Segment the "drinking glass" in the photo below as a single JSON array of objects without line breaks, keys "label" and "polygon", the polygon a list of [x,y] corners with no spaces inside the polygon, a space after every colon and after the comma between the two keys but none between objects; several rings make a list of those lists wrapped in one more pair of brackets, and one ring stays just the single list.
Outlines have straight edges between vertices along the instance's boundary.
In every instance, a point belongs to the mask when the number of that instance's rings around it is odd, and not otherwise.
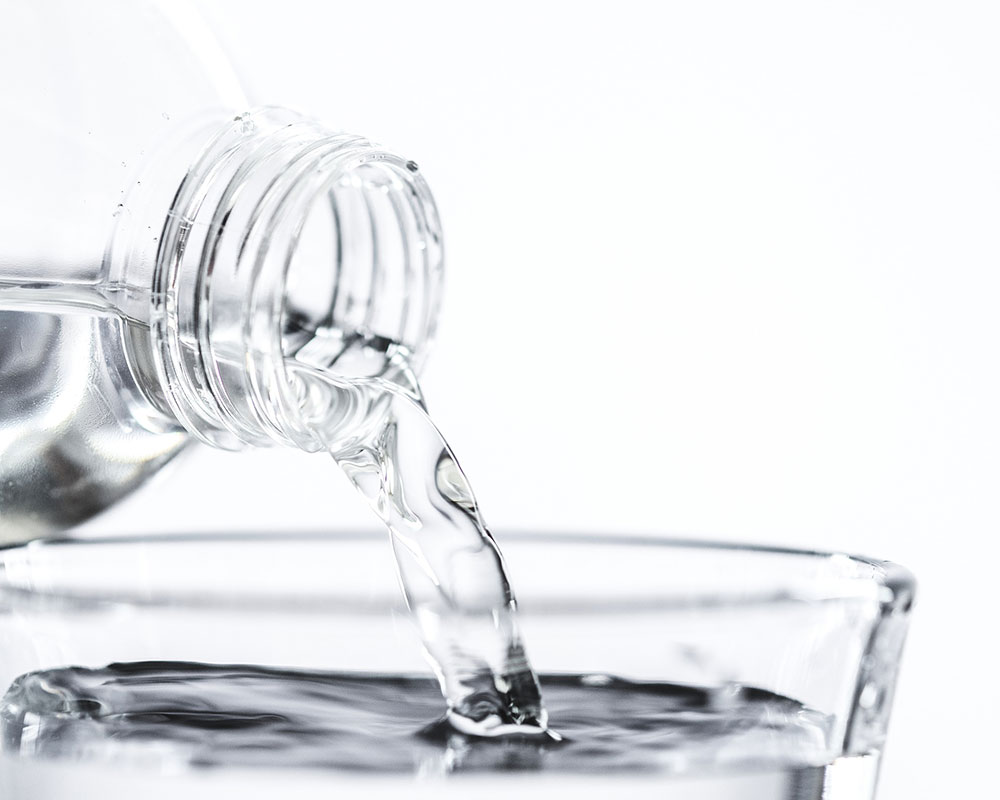
[{"label": "drinking glass", "polygon": [[[0,797],[53,800],[122,797],[164,798],[385,796],[445,800],[462,797],[551,797],[554,790],[586,797],[663,797],[685,800],[724,799],[868,800],[873,797],[914,589],[911,574],[893,563],[848,555],[621,535],[501,534],[497,537],[512,575],[525,642],[545,690],[546,676],[583,675],[595,686],[614,677],[641,685],[690,687],[698,702],[679,717],[684,726],[652,732],[644,743],[645,760],[639,769],[548,769],[545,754],[503,770],[463,769],[461,755],[444,746],[409,772],[249,764],[198,766],[168,741],[143,740],[143,746],[55,748],[37,717],[4,701]],[[26,673],[65,667],[103,667],[111,663],[190,662],[385,676],[430,676],[416,632],[401,597],[385,534],[194,534],[38,541],[0,551],[0,694]],[[802,730],[793,746],[777,736],[778,723],[768,717],[726,722],[727,703],[744,696],[781,698]],[[723,719],[708,738],[698,738],[699,719]],[[561,716],[553,711],[551,725],[558,732]]]}]

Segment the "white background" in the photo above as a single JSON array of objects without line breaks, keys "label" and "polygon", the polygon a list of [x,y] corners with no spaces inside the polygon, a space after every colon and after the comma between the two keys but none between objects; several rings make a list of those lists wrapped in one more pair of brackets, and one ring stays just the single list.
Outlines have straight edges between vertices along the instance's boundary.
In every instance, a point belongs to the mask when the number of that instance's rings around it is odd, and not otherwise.
[{"label": "white background", "polygon": [[[203,5],[258,101],[294,106],[376,139],[418,161],[436,193],[445,226],[450,271],[439,336],[424,382],[431,407],[456,449],[501,540],[505,529],[649,531],[856,551],[900,561],[918,574],[921,590],[900,684],[880,796],[889,800],[989,793],[997,734],[996,628],[1000,466],[998,347],[1000,183],[1000,16],[989,2],[685,3],[350,3],[207,0]],[[182,461],[151,488],[90,526],[93,530],[367,526],[367,513],[332,464],[320,458],[272,451],[234,455],[201,451]]]}]

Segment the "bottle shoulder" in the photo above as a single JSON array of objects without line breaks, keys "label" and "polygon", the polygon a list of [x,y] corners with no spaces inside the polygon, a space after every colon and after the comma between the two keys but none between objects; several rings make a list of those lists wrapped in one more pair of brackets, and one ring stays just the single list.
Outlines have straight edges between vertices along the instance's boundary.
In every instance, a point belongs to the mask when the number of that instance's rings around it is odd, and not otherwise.
[{"label": "bottle shoulder", "polygon": [[247,105],[235,76],[204,23],[183,4],[150,0],[105,0],[98,4],[53,1],[42,3],[14,3],[4,8],[0,34],[0,78],[5,86],[0,111],[0,176],[0,278],[27,280],[58,279],[67,282],[85,282],[98,276],[111,232],[130,211],[127,197],[161,143],[178,139],[191,118]]}]

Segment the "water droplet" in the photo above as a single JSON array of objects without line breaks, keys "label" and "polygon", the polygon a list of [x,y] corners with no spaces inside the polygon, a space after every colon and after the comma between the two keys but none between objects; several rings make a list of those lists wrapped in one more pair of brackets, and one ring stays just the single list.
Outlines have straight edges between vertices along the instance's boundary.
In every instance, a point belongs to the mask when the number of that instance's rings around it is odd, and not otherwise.
[{"label": "water droplet", "polygon": [[869,709],[873,708],[879,700],[879,692],[878,688],[875,684],[870,682],[863,689],[859,697],[859,704],[862,708]]},{"label": "water droplet", "polygon": [[418,164],[414,161],[411,160],[406,162],[406,167],[409,171],[414,172],[418,172],[419,168]]},{"label": "water droplet", "polygon": [[255,129],[255,125],[252,116],[249,112],[247,112],[235,117],[234,121],[240,123],[240,132],[243,134],[251,134]]}]

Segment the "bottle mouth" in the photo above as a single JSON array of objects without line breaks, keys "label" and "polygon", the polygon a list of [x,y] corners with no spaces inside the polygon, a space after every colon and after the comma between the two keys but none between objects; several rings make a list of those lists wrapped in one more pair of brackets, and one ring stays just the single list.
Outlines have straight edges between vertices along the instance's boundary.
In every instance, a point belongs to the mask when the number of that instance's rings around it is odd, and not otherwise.
[{"label": "bottle mouth", "polygon": [[210,145],[189,172],[174,199],[155,268],[151,326],[158,346],[157,365],[169,404],[186,429],[213,445],[232,447],[276,441],[312,450],[319,446],[300,413],[301,396],[289,367],[305,366],[348,378],[382,375],[390,362],[404,355],[408,369],[419,370],[435,330],[443,273],[443,254],[439,221],[432,195],[416,164],[355,136],[334,133],[315,122],[281,109],[264,109],[237,117]]},{"label": "bottle mouth", "polygon": [[[286,202],[307,206],[304,213],[294,207],[289,214],[299,220],[284,277],[281,330],[283,353],[315,366],[333,368],[359,344],[367,342],[374,351],[393,344],[407,349],[414,364],[423,356],[434,329],[436,310],[425,296],[426,282],[439,280],[439,270],[428,269],[428,242],[440,238],[427,214],[433,203],[415,164],[386,152],[364,152],[339,163],[321,166],[314,185],[300,187],[303,198],[290,196]],[[437,285],[431,288],[436,303]]]}]

